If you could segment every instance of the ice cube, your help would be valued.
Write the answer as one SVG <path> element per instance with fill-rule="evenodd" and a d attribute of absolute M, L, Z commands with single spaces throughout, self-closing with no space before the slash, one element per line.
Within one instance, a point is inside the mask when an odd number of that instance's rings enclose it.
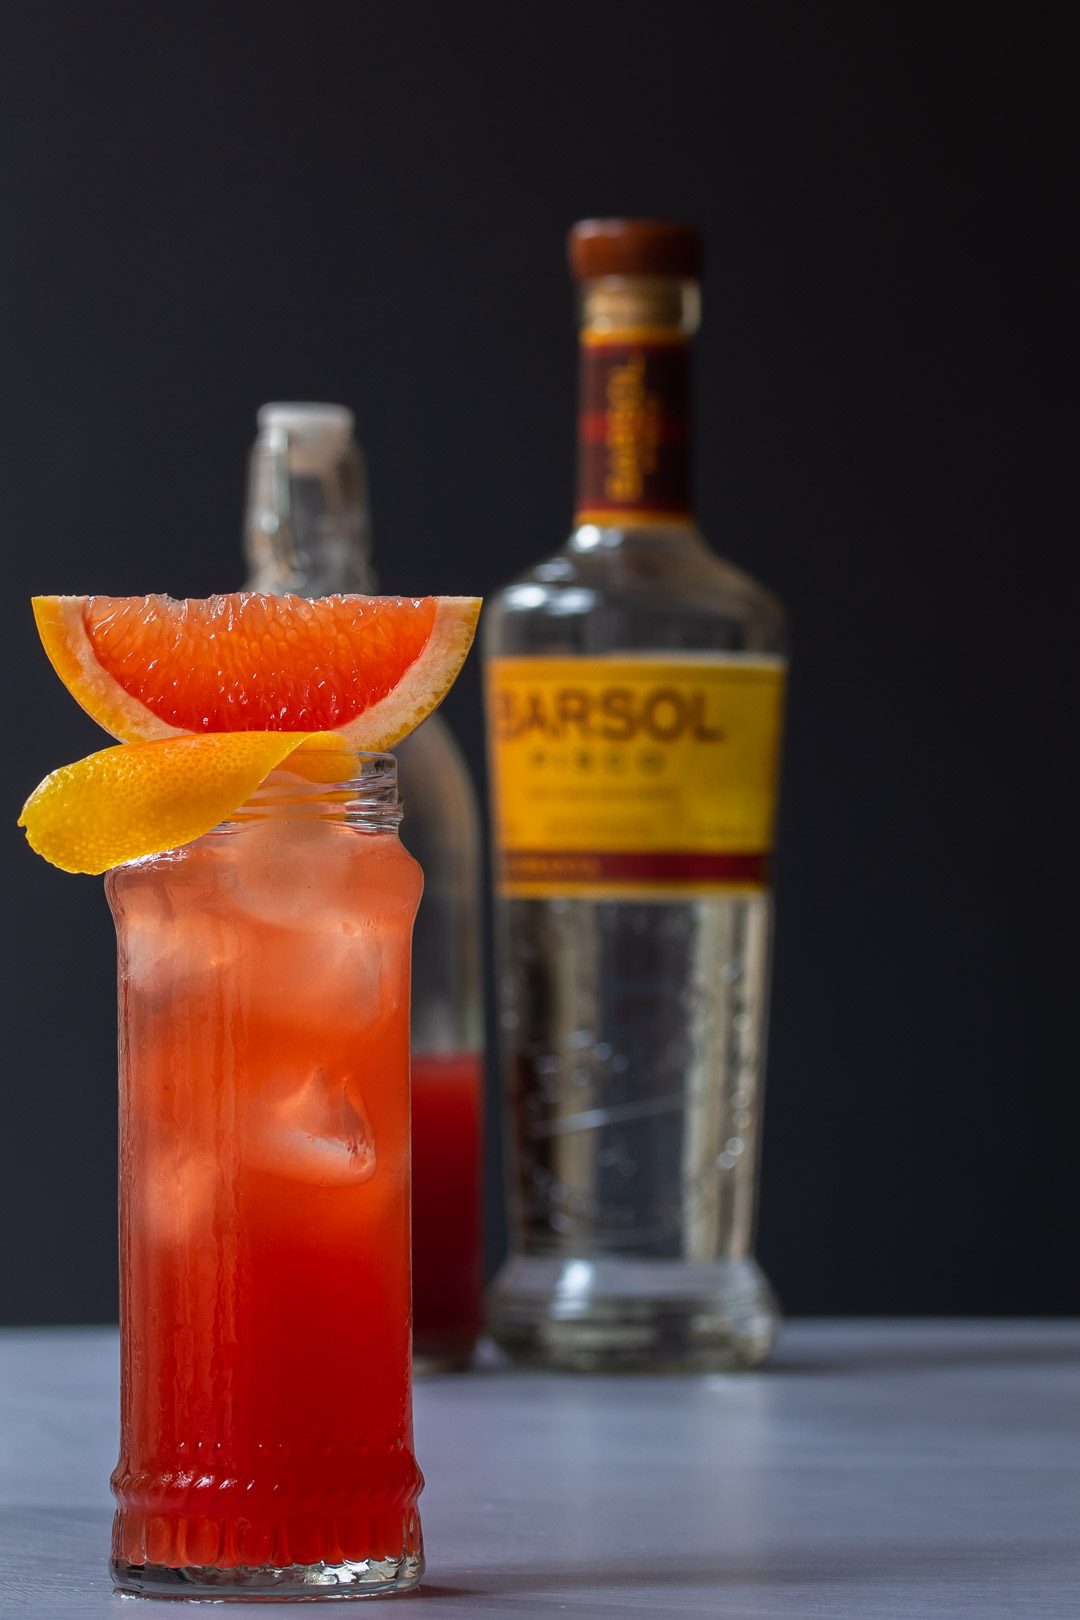
<path fill-rule="evenodd" d="M 254 1133 L 261 1167 L 290 1178 L 328 1186 L 357 1184 L 368 1180 L 376 1170 L 376 1153 L 371 1121 L 351 1074 L 331 1074 L 319 1065 L 294 1089 L 276 1103 L 264 1104 L 262 1127 Z"/>
<path fill-rule="evenodd" d="M 217 1168 L 213 1158 L 173 1143 L 149 1153 L 138 1173 L 130 1178 L 128 1195 L 131 1225 L 134 1232 L 142 1232 L 156 1244 L 175 1246 L 192 1239 L 196 1233 L 208 1230 L 214 1202 Z"/>
<path fill-rule="evenodd" d="M 226 921 L 209 912 L 176 908 L 170 915 L 130 916 L 124 934 L 123 972 L 133 991 L 150 1010 L 164 1010 L 185 1000 L 210 994 L 214 985 L 233 969 L 238 959 L 239 945 L 235 932 Z"/>
<path fill-rule="evenodd" d="M 263 929 L 252 951 L 246 979 L 253 1015 L 268 1022 L 345 1038 L 397 1013 L 404 991 L 403 942 L 371 919 L 325 919 L 322 929 L 291 928 Z"/>
<path fill-rule="evenodd" d="M 384 1008 L 385 943 L 378 930 L 344 920 L 308 937 L 297 977 L 302 980 L 302 993 L 297 995 L 297 1005 L 317 1008 L 323 1020 L 331 1026 L 369 1024 L 379 1017 Z"/>
<path fill-rule="evenodd" d="M 234 833 L 232 899 L 239 909 L 261 922 L 308 931 L 321 931 L 352 914 L 355 904 L 350 891 L 355 882 L 357 853 L 352 829 L 345 824 L 325 820 L 314 814 L 247 822 Z"/>

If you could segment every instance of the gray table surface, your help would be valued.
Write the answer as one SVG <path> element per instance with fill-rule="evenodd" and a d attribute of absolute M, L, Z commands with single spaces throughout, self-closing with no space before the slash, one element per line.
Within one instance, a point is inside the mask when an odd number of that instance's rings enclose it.
<path fill-rule="evenodd" d="M 392 1601 L 427 1620 L 445 1616 L 725 1616 L 732 1620 L 825 1616 L 838 1620 L 966 1616 L 1077 1620 L 1080 1606 L 1080 1323 L 814 1323 L 789 1325 L 771 1367 L 757 1374 L 615 1379 L 519 1373 L 496 1367 L 421 1383 L 416 1394 L 417 1444 L 429 1482 L 422 1501 L 429 1574 L 421 1595 Z M 141 1601 L 112 1594 L 105 1567 L 111 1507 L 106 1481 L 116 1453 L 117 1346 L 105 1328 L 0 1332 L 0 1615 L 55 1620 L 132 1616 Z M 282 1605 L 239 1605 L 238 1614 L 281 1616 Z"/>

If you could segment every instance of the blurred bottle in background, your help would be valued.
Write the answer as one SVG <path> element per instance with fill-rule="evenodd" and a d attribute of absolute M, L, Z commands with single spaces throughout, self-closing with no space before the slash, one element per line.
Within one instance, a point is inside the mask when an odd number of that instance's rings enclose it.
<path fill-rule="evenodd" d="M 709 549 L 692 519 L 690 350 L 699 319 L 700 242 L 689 228 L 648 221 L 587 221 L 570 233 L 571 268 L 580 290 L 579 484 L 574 530 L 565 546 L 491 600 L 483 625 L 495 852 L 497 996 L 506 1104 L 512 1250 L 490 1293 L 491 1331 L 508 1352 L 531 1362 L 572 1367 L 730 1367 L 756 1364 L 770 1350 L 778 1320 L 774 1297 L 752 1254 L 771 927 L 769 872 L 785 667 L 782 609 L 764 589 Z"/>
<path fill-rule="evenodd" d="M 424 870 L 424 890 L 414 932 L 412 1017 L 414 1362 L 419 1372 L 465 1366 L 480 1330 L 482 1285 L 481 1212 L 483 1085 L 479 881 L 480 837 L 474 793 L 462 756 L 445 722 L 436 713 L 395 750 L 404 812 L 402 840 Z M 353 414 L 341 405 L 269 403 L 258 411 L 258 436 L 251 456 L 244 538 L 251 590 L 309 596 L 375 592 L 366 469 L 353 435 Z"/>

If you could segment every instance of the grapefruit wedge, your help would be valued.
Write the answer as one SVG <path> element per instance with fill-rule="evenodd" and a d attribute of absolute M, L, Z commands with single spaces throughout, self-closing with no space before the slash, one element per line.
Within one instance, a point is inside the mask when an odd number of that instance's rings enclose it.
<path fill-rule="evenodd" d="M 472 643 L 480 608 L 480 599 L 465 597 L 398 598 L 345 595 L 316 599 L 242 592 L 198 600 L 167 597 L 39 596 L 32 601 L 39 633 L 49 659 L 72 695 L 104 729 L 123 742 L 146 742 L 213 732 L 335 732 L 347 748 L 378 751 L 397 744 L 437 707 L 455 679 Z"/>

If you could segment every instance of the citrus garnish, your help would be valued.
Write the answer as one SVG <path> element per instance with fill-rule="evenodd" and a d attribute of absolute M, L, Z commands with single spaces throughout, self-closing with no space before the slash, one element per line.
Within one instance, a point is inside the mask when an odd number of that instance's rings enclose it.
<path fill-rule="evenodd" d="M 34 851 L 67 872 L 99 874 L 125 862 L 178 847 L 211 830 L 254 793 L 269 774 L 309 740 L 337 749 L 338 738 L 308 733 L 256 732 L 211 734 L 113 746 L 50 773 L 27 800 L 19 820 Z"/>
<path fill-rule="evenodd" d="M 34 613 L 46 652 L 68 690 L 93 717 L 122 742 L 50 774 L 28 799 L 19 820 L 34 851 L 68 872 L 96 873 L 192 841 L 231 815 L 292 754 L 288 768 L 312 781 L 342 780 L 355 751 L 388 749 L 407 735 L 437 707 L 458 674 L 474 635 L 481 602 L 474 598 L 277 597 L 240 592 L 203 600 L 51 596 L 34 598 Z"/>
<path fill-rule="evenodd" d="M 476 598 L 330 596 L 318 600 L 243 592 L 179 601 L 162 595 L 129 598 L 42 596 L 32 602 L 44 650 L 69 691 L 102 727 L 123 742 L 136 742 L 178 735 L 246 731 L 337 731 L 346 747 L 376 751 L 395 745 L 437 707 L 458 674 L 473 639 L 480 605 Z"/>

